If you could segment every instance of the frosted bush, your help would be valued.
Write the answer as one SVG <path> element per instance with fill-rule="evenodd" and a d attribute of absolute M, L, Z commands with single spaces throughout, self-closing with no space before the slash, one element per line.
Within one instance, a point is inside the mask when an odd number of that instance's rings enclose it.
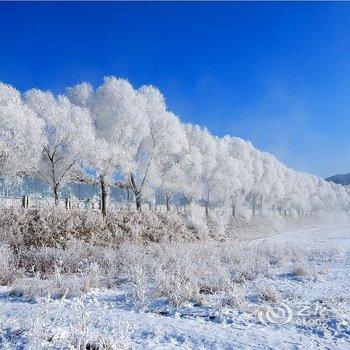
<path fill-rule="evenodd" d="M 277 266 L 282 264 L 287 261 L 291 258 L 291 256 L 295 254 L 295 249 L 289 245 L 288 246 L 282 243 L 277 243 L 279 244 L 272 242 L 265 243 L 267 242 L 262 242 L 257 249 L 257 255 L 261 255 L 266 257 L 271 265 L 273 266 Z"/>
<path fill-rule="evenodd" d="M 192 203 L 186 209 L 185 215 L 186 215 L 187 222 L 187 226 L 192 229 L 199 232 L 206 232 L 208 228 L 207 225 L 207 219 L 205 215 L 204 208 Z"/>
<path fill-rule="evenodd" d="M 15 296 L 22 297 L 32 300 L 36 299 L 38 297 L 44 297 L 48 295 L 51 295 L 55 297 L 62 297 L 69 290 L 66 290 L 73 287 L 72 280 L 70 280 L 68 284 L 66 289 L 61 289 L 62 285 L 58 286 L 53 279 L 42 279 L 38 277 L 32 277 L 30 278 L 26 278 L 16 281 L 13 285 L 11 289 L 10 294 Z"/>
<path fill-rule="evenodd" d="M 15 256 L 10 248 L 6 245 L 4 245 L 0 243 L 0 285 L 6 285 L 14 280 L 14 279 L 17 274 L 17 270 L 15 260 Z"/>
<path fill-rule="evenodd" d="M 234 293 L 235 289 L 234 283 L 239 282 L 239 276 L 243 281 L 256 278 L 259 274 L 267 274 L 269 264 L 264 257 L 258 257 L 253 253 L 249 255 L 246 251 L 242 251 L 240 247 L 228 249 L 224 244 L 204 243 L 200 244 L 174 244 L 152 245 L 145 247 L 126 245 L 120 252 L 126 279 L 130 281 L 134 295 L 140 300 L 144 300 L 148 297 L 166 297 L 176 305 L 191 301 L 199 303 L 203 301 L 202 295 L 218 293 Z"/>
<path fill-rule="evenodd" d="M 96 264 L 98 267 L 102 278 L 101 282 L 105 287 L 110 288 L 121 283 L 121 272 L 122 264 L 120 254 L 115 250 L 110 248 L 104 247 L 93 246 L 90 247 L 91 251 L 90 266 Z"/>
<path fill-rule="evenodd" d="M 53 273 L 56 267 L 59 267 L 63 273 L 77 273 L 82 271 L 95 259 L 92 257 L 91 244 L 85 243 L 84 241 L 72 239 L 66 242 L 65 248 L 57 247 L 29 247 L 29 249 L 24 251 L 20 254 L 20 261 L 26 269 L 28 271 L 38 272 L 43 275 L 49 275 Z"/>
<path fill-rule="evenodd" d="M 135 348 L 137 344 L 134 340 L 134 327 L 124 320 L 115 315 L 109 319 L 104 308 L 98 309 L 98 317 L 91 309 L 84 295 L 77 297 L 69 298 L 65 294 L 61 300 L 57 301 L 50 296 L 48 296 L 37 301 L 38 311 L 26 312 L 19 317 L 7 317 L 0 311 L 0 349 L 86 349 L 115 350 Z"/>
<path fill-rule="evenodd" d="M 345 255 L 341 251 L 339 247 L 336 247 L 331 245 L 327 247 L 319 247 L 317 246 L 304 252 L 306 256 L 307 256 L 309 261 L 322 262 L 330 262 L 343 257 Z"/>
<path fill-rule="evenodd" d="M 147 246 L 129 245 L 124 245 L 119 253 L 126 281 L 130 281 L 134 296 L 143 301 L 149 298 L 160 297 L 167 297 L 176 305 L 191 301 L 201 303 L 205 302 L 203 296 L 218 293 L 222 293 L 233 296 L 238 283 L 245 283 L 267 277 L 271 277 L 279 269 L 284 268 L 287 273 L 289 268 L 294 266 L 298 257 L 300 262 L 303 252 L 298 247 L 281 244 L 281 246 L 276 245 L 269 249 L 266 243 L 243 243 L 235 244 L 207 242 L 187 244 L 151 244 Z M 278 293 L 267 286 L 259 286 L 262 299 L 274 300 L 279 298 Z"/>
<path fill-rule="evenodd" d="M 244 294 L 241 289 L 236 288 L 238 287 L 233 287 L 230 291 L 229 293 L 225 293 L 221 298 L 221 306 L 226 307 L 241 309 L 243 309 L 246 303 L 245 299 Z"/>
<path fill-rule="evenodd" d="M 260 298 L 265 301 L 276 302 L 277 302 L 281 300 L 281 296 L 279 292 L 272 286 L 269 285 L 265 283 L 262 283 L 260 282 L 257 287 Z"/>
<path fill-rule="evenodd" d="M 161 264 L 156 271 L 155 278 L 155 291 L 157 296 L 166 297 L 176 305 L 180 305 L 185 302 L 192 301 L 197 303 L 201 303 L 200 291 L 199 274 L 196 270 L 196 266 L 191 259 L 189 252 L 184 252 L 179 256 L 177 251 L 175 254 L 168 256 L 163 255 L 162 258 Z"/>
<path fill-rule="evenodd" d="M 311 268 L 305 263 L 297 263 L 299 264 L 295 264 L 294 268 L 293 266 L 292 274 L 296 276 L 302 277 L 304 276 L 308 276 L 312 274 Z"/>
<path fill-rule="evenodd" d="M 22 230 L 25 229 L 23 221 L 24 221 L 24 211 L 19 209 L 11 209 L 1 208 L 0 213 L 0 238 L 2 242 L 12 247 L 16 250 L 20 250 L 20 247 L 24 245 L 24 242 Z"/>
<path fill-rule="evenodd" d="M 205 303 L 206 297 L 219 293 L 226 294 L 227 299 L 225 303 L 234 305 L 235 301 L 228 301 L 235 293 L 238 284 L 252 283 L 281 271 L 289 272 L 294 270 L 294 274 L 303 275 L 309 271 L 313 271 L 303 256 L 303 249 L 293 246 L 287 246 L 283 244 L 270 247 L 264 243 L 251 243 L 247 242 L 235 243 L 202 242 L 196 243 L 152 243 L 145 245 L 130 243 L 124 243 L 118 248 L 112 248 L 105 246 L 98 246 L 79 240 L 74 239 L 66 242 L 65 247 L 31 247 L 26 251 L 22 251 L 19 256 L 23 266 L 29 275 L 36 273 L 39 283 L 31 287 L 25 284 L 23 295 L 42 295 L 46 289 L 57 294 L 63 293 L 66 283 L 70 276 L 75 276 L 77 288 L 73 288 L 72 294 L 93 288 L 106 287 L 111 287 L 123 284 L 123 288 L 127 288 L 135 299 L 143 303 L 158 296 L 167 298 L 176 305 L 184 304 L 189 301 L 197 303 Z M 262 298 L 274 300 L 278 298 L 275 291 L 271 291 L 269 287 L 259 285 L 259 292 Z M 326 253 L 322 250 L 321 257 Z M 51 283 L 54 276 L 55 282 Z"/>
<path fill-rule="evenodd" d="M 211 296 L 222 295 L 222 303 L 229 305 L 240 305 L 240 297 L 235 298 L 236 290 L 248 284 L 253 284 L 260 278 L 270 277 L 275 274 L 293 272 L 299 276 L 314 271 L 328 261 L 340 258 L 339 252 L 331 247 L 324 248 L 315 246 L 311 250 L 298 246 L 281 242 L 271 244 L 271 240 L 247 241 L 229 240 L 218 242 L 224 236 L 210 237 L 210 231 L 203 232 L 198 229 L 189 229 L 187 219 L 177 214 L 128 211 L 112 212 L 104 219 L 98 214 L 91 211 L 77 210 L 65 210 L 57 208 L 52 210 L 10 210 L 0 211 L 0 230 L 2 243 L 0 253 L 0 274 L 2 283 L 11 283 L 18 267 L 26 273 L 26 280 L 16 280 L 13 287 L 14 292 L 32 298 L 50 293 L 58 297 L 66 292 L 73 296 L 93 288 L 122 286 L 137 300 L 143 303 L 158 297 L 168 298 L 174 305 L 184 304 L 190 301 L 197 303 L 206 303 Z M 243 219 L 235 218 L 230 221 L 239 232 L 245 224 Z M 260 292 L 262 298 L 275 299 L 275 293 L 262 288 Z M 258 227 L 256 218 L 249 224 Z M 316 266 L 311 269 L 310 262 Z"/>
<path fill-rule="evenodd" d="M 137 300 L 142 302 L 145 301 L 150 287 L 150 282 L 151 274 L 155 271 L 148 265 L 153 263 L 153 259 L 148 257 L 146 250 L 148 249 L 140 246 L 134 245 L 126 244 L 122 246 L 119 252 L 121 261 L 123 262 L 122 267 L 121 276 L 130 283 L 132 290 L 132 294 Z"/>
<path fill-rule="evenodd" d="M 45 279 L 38 277 L 33 277 L 16 280 L 12 286 L 10 293 L 11 295 L 20 296 L 31 300 L 35 300 L 39 297 L 45 297 L 49 295 L 54 298 L 71 297 L 79 296 L 91 289 L 98 288 L 101 286 L 101 276 L 97 266 L 92 266 L 90 271 L 88 271 L 82 274 L 68 275 L 62 275 L 58 270 L 55 275 Z"/>
<path fill-rule="evenodd" d="M 201 293 L 214 293 L 218 291 L 225 291 L 225 292 L 233 290 L 233 282 L 227 267 L 217 262 L 217 265 L 212 265 L 213 259 L 208 259 L 210 260 L 206 262 L 197 267 L 199 276 L 198 277 L 199 288 Z"/>
<path fill-rule="evenodd" d="M 196 268 L 199 266 L 195 263 L 192 248 L 186 249 L 185 246 L 176 244 L 167 245 L 163 245 L 151 245 L 148 247 L 141 247 L 133 245 L 124 246 L 121 252 L 124 269 L 126 278 L 130 280 L 134 295 L 140 300 L 144 300 L 146 295 L 158 297 L 168 297 L 176 306 L 190 300 L 199 302 L 200 298 L 200 288 L 199 279 L 200 271 Z"/>
<path fill-rule="evenodd" d="M 99 213 L 89 210 L 74 209 L 68 210 L 63 208 L 37 209 L 26 210 L 10 208 L 0 210 L 0 234 L 1 240 L 18 251 L 24 246 L 45 246 L 50 247 L 65 246 L 72 238 L 86 241 L 101 246 L 115 248 L 125 241 L 146 244 L 153 242 L 182 242 L 195 241 L 203 238 L 205 234 L 188 227 L 184 218 L 176 213 L 156 213 L 151 211 L 139 212 L 134 210 L 110 211 L 105 219 Z"/>

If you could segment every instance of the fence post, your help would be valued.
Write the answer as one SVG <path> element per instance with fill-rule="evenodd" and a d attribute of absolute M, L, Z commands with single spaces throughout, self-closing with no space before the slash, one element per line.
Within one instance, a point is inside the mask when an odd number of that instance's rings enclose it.
<path fill-rule="evenodd" d="M 24 208 L 28 208 L 29 206 L 29 197 L 25 195 L 23 196 L 22 197 L 22 207 Z"/>
<path fill-rule="evenodd" d="M 67 209 L 71 209 L 71 205 L 70 198 L 65 198 L 65 208 Z"/>

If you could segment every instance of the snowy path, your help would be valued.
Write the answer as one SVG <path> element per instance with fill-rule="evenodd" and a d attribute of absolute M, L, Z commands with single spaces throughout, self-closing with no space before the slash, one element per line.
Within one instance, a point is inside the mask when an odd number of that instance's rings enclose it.
<path fill-rule="evenodd" d="M 121 340 L 117 347 L 148 349 L 190 348 L 197 349 L 318 349 L 350 349 L 350 331 L 340 332 L 335 326 L 321 335 L 311 330 L 301 330 L 293 325 L 261 325 L 252 314 L 238 313 L 228 316 L 227 310 L 222 310 L 218 317 L 203 309 L 203 316 L 198 318 L 198 310 L 187 308 L 187 313 L 180 310 L 163 315 L 159 313 L 157 308 L 141 311 L 134 307 L 122 292 L 114 291 L 103 291 L 90 293 L 80 300 L 67 300 L 63 303 L 58 300 L 47 302 L 43 300 L 34 303 L 6 296 L 6 287 L 0 290 L 0 332 L 2 328 L 2 341 L 0 337 L 0 348 L 24 347 L 39 348 L 51 348 L 52 336 L 56 339 L 67 337 L 67 333 L 73 333 L 94 339 L 101 333 L 108 337 L 117 337 Z M 309 280 L 304 283 L 289 280 L 273 281 L 283 288 L 293 288 L 301 294 L 304 302 L 320 299 L 341 299 L 349 305 L 350 289 L 350 265 L 349 258 L 338 264 L 332 264 L 330 273 L 322 280 Z M 271 238 L 262 238 L 276 242 L 291 242 L 305 247 L 311 245 L 327 246 L 331 244 L 338 246 L 345 252 L 350 251 L 350 226 L 289 232 Z"/>

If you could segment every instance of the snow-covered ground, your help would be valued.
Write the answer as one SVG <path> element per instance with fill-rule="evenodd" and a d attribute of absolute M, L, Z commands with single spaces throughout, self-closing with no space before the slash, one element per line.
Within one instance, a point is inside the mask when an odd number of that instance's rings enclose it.
<path fill-rule="evenodd" d="M 32 301 L 8 295 L 9 287 L 0 288 L 0 348 L 79 348 L 94 349 L 98 343 L 101 348 L 166 349 L 172 348 L 215 349 L 302 349 L 307 348 L 350 349 L 350 226 L 338 227 L 288 232 L 274 237 L 256 240 L 251 244 L 259 244 L 264 241 L 271 242 L 271 245 L 285 244 L 298 245 L 304 249 L 319 247 L 332 251 L 332 246 L 337 248 L 336 257 L 331 259 L 327 254 L 318 270 L 322 269 L 322 273 L 312 274 L 291 274 L 282 270 L 269 277 L 261 276 L 254 283 L 261 283 L 278 291 L 284 297 L 273 302 L 261 303 L 254 293 L 250 292 L 251 284 L 247 283 L 245 296 L 249 300 L 249 304 L 244 310 L 227 307 L 212 307 L 189 304 L 177 308 L 172 306 L 164 299 L 155 300 L 146 305 L 137 305 L 124 290 L 97 290 L 89 292 L 78 298 L 66 298 L 53 300 L 49 297 Z"/>

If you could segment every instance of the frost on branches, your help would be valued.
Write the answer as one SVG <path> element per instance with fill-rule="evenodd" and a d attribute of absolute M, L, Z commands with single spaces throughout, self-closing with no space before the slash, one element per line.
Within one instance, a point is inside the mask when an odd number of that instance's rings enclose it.
<path fill-rule="evenodd" d="M 69 181 L 100 185 L 102 213 L 106 216 L 109 188 L 119 187 L 132 193 L 138 210 L 142 209 L 142 203 L 153 203 L 162 198 L 168 212 L 177 204 L 199 204 L 208 217 L 213 208 L 227 208 L 234 217 L 248 211 L 254 216 L 266 213 L 284 215 L 306 215 L 322 211 L 349 209 L 350 193 L 348 188 L 328 182 L 308 174 L 296 172 L 288 168 L 268 153 L 257 150 L 248 142 L 236 137 L 226 136 L 221 138 L 214 136 L 207 130 L 197 125 L 183 124 L 178 117 L 168 110 L 164 96 L 154 86 L 142 86 L 136 89 L 126 80 L 107 76 L 101 85 L 96 88 L 87 83 L 82 83 L 66 89 L 66 95 L 55 96 L 51 92 L 32 89 L 22 94 L 11 86 L 0 83 L 0 177 L 7 182 L 13 182 L 24 177 L 40 178 L 50 187 L 55 203 L 59 202 L 60 188 Z"/>
<path fill-rule="evenodd" d="M 16 89 L 6 84 L 0 83 L 0 175 L 2 179 L 9 181 L 14 181 L 20 176 L 32 173 L 36 171 L 38 166 L 44 142 L 43 131 L 43 125 L 40 119 L 36 117 L 36 113 L 23 102 L 21 95 Z"/>

